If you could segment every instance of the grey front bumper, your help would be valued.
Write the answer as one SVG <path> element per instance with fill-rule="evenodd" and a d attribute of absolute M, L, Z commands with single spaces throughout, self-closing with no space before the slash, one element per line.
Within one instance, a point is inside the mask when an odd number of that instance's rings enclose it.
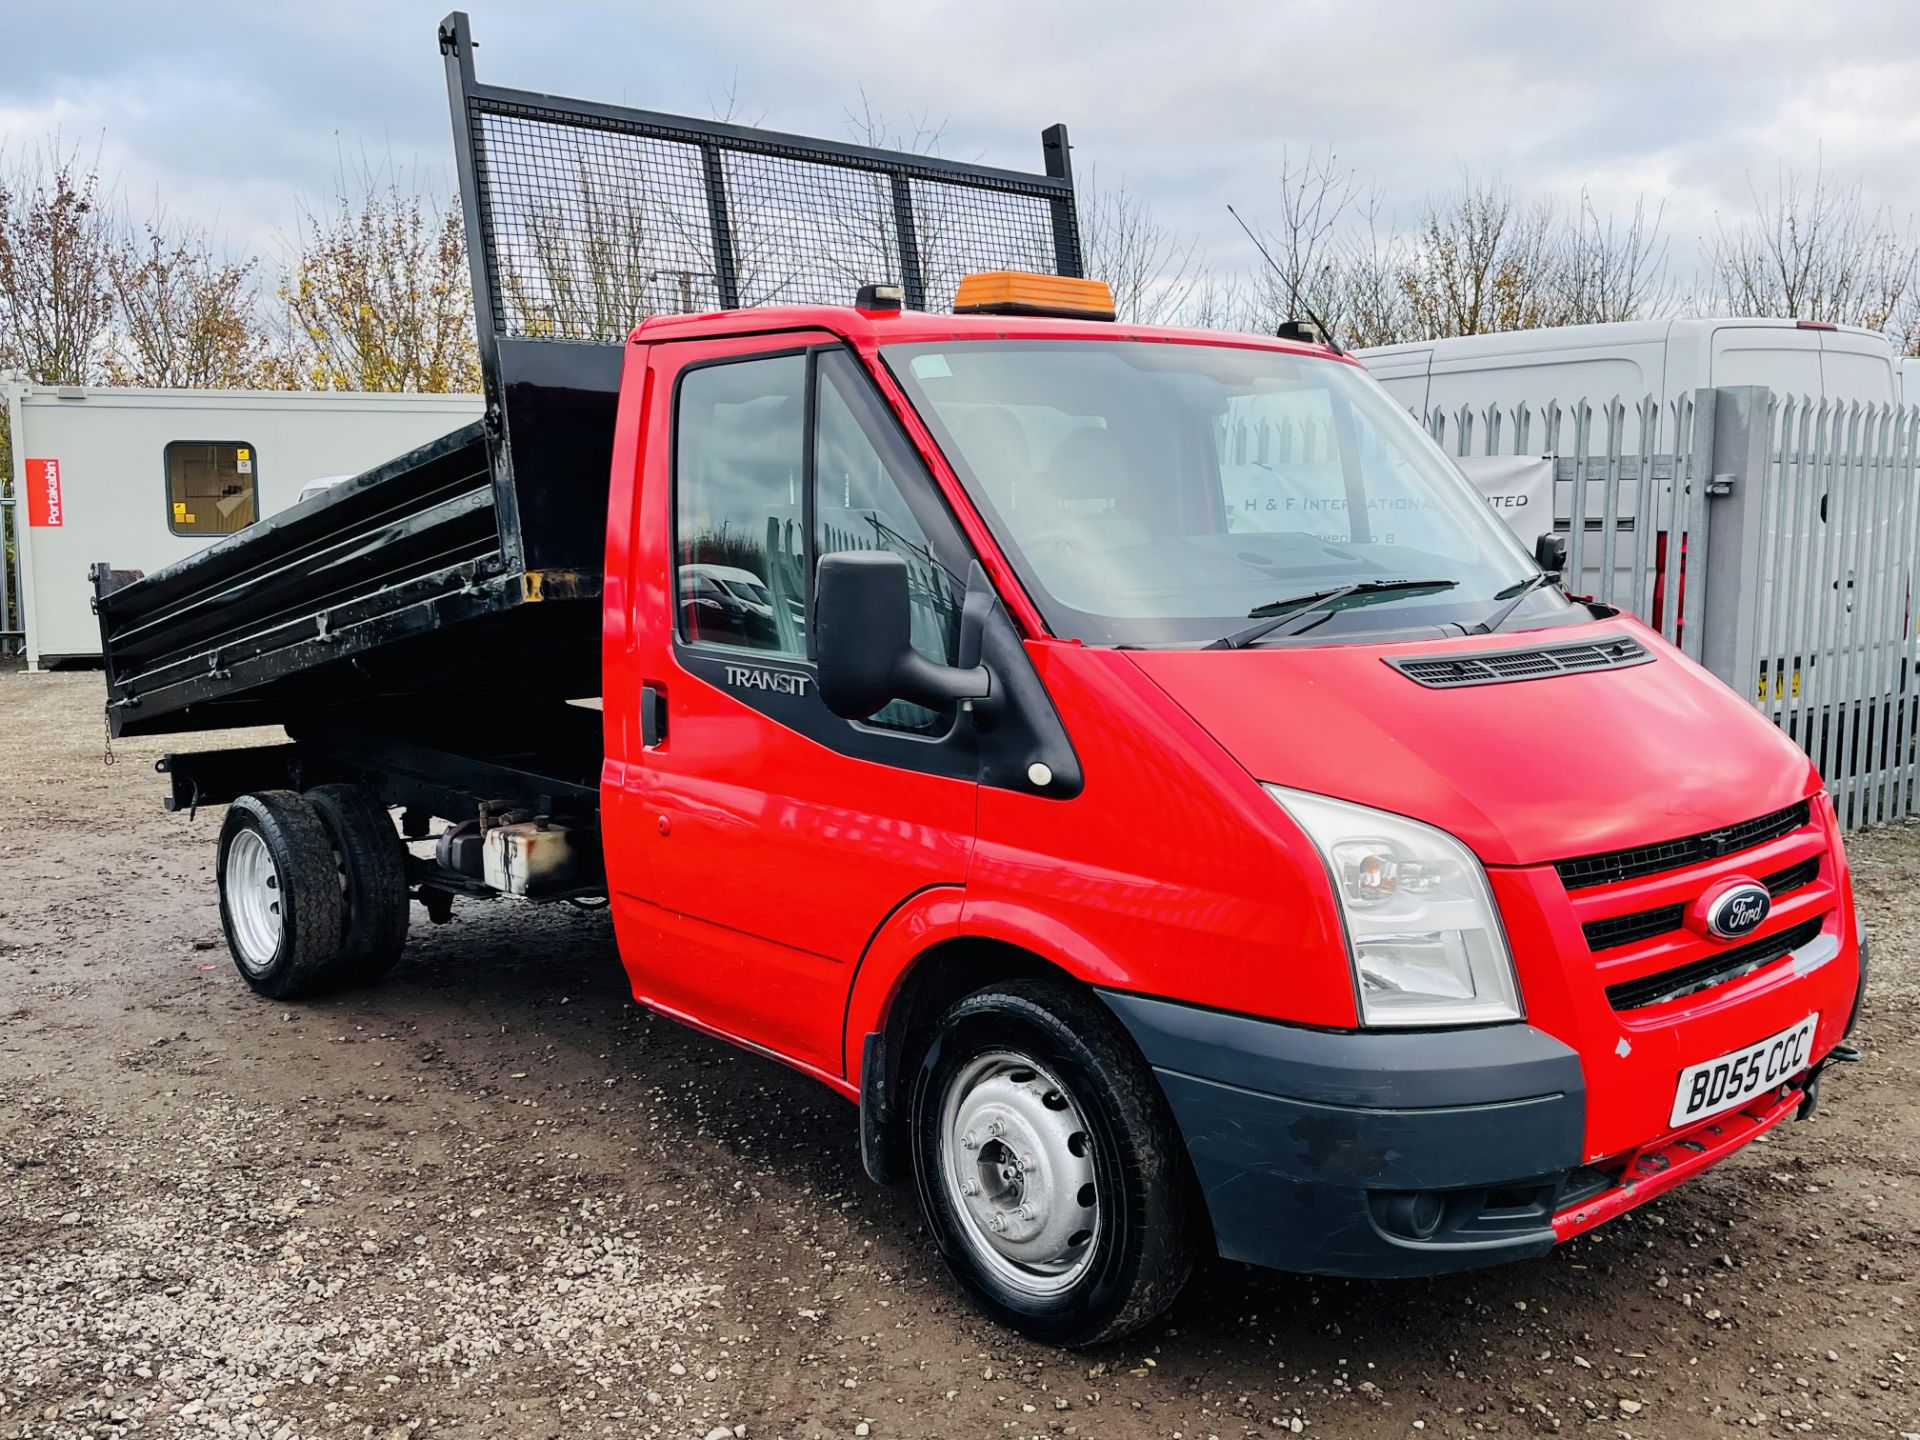
<path fill-rule="evenodd" d="M 1367 1276 L 1438 1274 L 1542 1254 L 1555 1244 L 1552 1217 L 1581 1158 L 1585 1116 L 1585 1085 L 1577 1053 L 1539 1030 L 1518 1023 L 1442 1032 L 1338 1032 L 1318 1030 L 1111 991 L 1100 991 L 1158 1076 L 1188 1149 L 1223 1257 L 1298 1272 Z"/>

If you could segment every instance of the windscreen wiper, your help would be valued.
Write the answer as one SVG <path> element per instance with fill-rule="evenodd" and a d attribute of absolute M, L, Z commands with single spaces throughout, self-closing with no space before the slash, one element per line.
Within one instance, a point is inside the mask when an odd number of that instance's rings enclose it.
<path fill-rule="evenodd" d="M 1496 632 L 1505 621 L 1533 591 L 1559 577 L 1554 572 L 1542 571 L 1498 593 L 1495 598 L 1506 602 L 1492 616 L 1476 627 L 1474 633 L 1489 634 Z"/>
<path fill-rule="evenodd" d="M 1322 621 L 1333 613 L 1332 608 L 1338 601 L 1357 594 L 1376 595 L 1436 591 L 1454 588 L 1458 582 L 1447 579 L 1384 579 L 1363 581 L 1264 604 L 1249 612 L 1249 617 L 1260 621 L 1208 643 L 1203 649 L 1240 649 L 1257 642 L 1288 621 L 1323 610 Z M 1288 633 L 1297 634 L 1314 627 L 1309 625 Z"/>

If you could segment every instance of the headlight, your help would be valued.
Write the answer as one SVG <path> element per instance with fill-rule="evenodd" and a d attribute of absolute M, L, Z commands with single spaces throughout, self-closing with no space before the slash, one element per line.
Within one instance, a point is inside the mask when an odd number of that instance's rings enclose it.
<path fill-rule="evenodd" d="M 1454 1026 L 1520 1019 L 1522 1014 L 1511 959 L 1485 873 L 1475 856 L 1453 836 L 1401 816 L 1269 784 L 1265 787 L 1314 842 L 1323 857 L 1343 913 L 1363 1025 L 1383 1027 Z"/>

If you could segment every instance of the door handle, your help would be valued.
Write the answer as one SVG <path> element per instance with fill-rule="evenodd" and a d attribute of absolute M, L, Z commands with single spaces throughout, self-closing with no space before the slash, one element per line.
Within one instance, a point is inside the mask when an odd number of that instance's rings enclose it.
<path fill-rule="evenodd" d="M 667 733 L 667 697 L 664 687 L 649 684 L 642 687 L 640 709 L 642 743 L 644 747 L 653 748 L 664 744 Z"/>

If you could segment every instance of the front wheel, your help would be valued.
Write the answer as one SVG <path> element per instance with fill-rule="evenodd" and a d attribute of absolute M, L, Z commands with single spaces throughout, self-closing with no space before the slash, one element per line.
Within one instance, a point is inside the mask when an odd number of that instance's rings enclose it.
<path fill-rule="evenodd" d="M 951 1272 L 976 1303 L 994 1318 L 1034 1338 L 1066 1346 L 1085 1346 L 1120 1337 L 1146 1324 L 1173 1302 L 1194 1264 L 1194 1223 L 1186 1165 L 1159 1087 L 1112 1016 L 1092 997 L 1059 982 L 1015 980 L 964 998 L 945 1015 L 916 1076 L 911 1107 L 915 1180 L 924 1215 Z"/>

